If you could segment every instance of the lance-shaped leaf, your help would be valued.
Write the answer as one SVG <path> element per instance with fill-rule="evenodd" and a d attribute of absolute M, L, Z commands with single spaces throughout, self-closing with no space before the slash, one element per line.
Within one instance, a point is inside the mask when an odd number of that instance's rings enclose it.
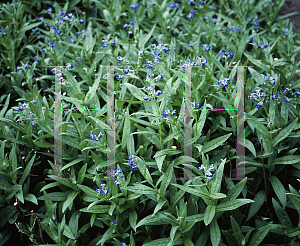
<path fill-rule="evenodd" d="M 226 211 L 233 210 L 239 207 L 248 203 L 250 203 L 254 202 L 253 200 L 249 199 L 235 199 L 237 200 L 233 200 L 222 203 L 216 206 L 216 212 Z"/>
<path fill-rule="evenodd" d="M 298 120 L 298 118 L 296 118 L 292 123 L 281 131 L 272 141 L 272 148 L 273 148 L 281 141 L 289 136 L 289 135 L 292 131 L 296 124 Z"/>

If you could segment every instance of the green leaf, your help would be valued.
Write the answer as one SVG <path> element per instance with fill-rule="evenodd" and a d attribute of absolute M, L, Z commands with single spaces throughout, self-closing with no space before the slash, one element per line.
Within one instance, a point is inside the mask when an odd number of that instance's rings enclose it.
<path fill-rule="evenodd" d="M 291 228 L 287 230 L 286 231 L 286 235 L 289 237 L 295 237 L 299 235 L 300 233 L 300 227 L 293 227 L 295 228 Z"/>
<path fill-rule="evenodd" d="M 154 24 L 154 25 L 150 32 L 144 37 L 139 39 L 139 47 L 140 49 L 144 49 L 145 44 L 146 44 L 151 37 L 156 27 L 156 24 Z"/>
<path fill-rule="evenodd" d="M 108 212 L 110 208 L 110 205 L 96 205 L 88 209 L 87 207 L 79 210 L 80 212 L 95 213 L 102 213 L 100 214 L 104 213 L 103 214 L 109 213 Z"/>
<path fill-rule="evenodd" d="M 8 221 L 16 212 L 17 211 L 15 207 L 12 205 L 10 205 L 0 209 L 0 215 L 1 213 L 0 220 L 0 228 L 4 228 L 3 227 Z"/>
<path fill-rule="evenodd" d="M 63 192 L 54 192 L 47 194 L 50 200 L 47 200 L 52 202 L 53 201 L 57 202 L 55 201 L 65 201 L 67 197 L 67 194 Z M 42 196 L 37 199 L 39 200 L 44 200 L 44 197 Z M 44 196 L 46 196 L 45 194 L 44 192 Z"/>
<path fill-rule="evenodd" d="M 125 117 L 125 122 L 123 127 L 122 144 L 122 148 L 123 150 L 125 146 L 126 146 L 129 135 L 130 134 L 131 122 L 129 114 L 129 110 L 127 107 Z"/>
<path fill-rule="evenodd" d="M 168 245 L 168 244 L 171 240 L 171 238 L 169 237 L 167 238 L 163 238 L 154 240 L 145 244 L 142 245 L 144 246 L 164 246 Z M 180 239 L 176 241 L 173 245 L 184 245 L 181 243 L 183 243 L 182 239 Z"/>
<path fill-rule="evenodd" d="M 207 144 L 206 143 L 202 149 L 202 152 L 203 154 L 208 152 L 218 147 L 224 143 L 232 134 L 233 133 L 229 133 L 229 134 L 219 137 L 211 141 L 210 140 Z"/>
<path fill-rule="evenodd" d="M 36 196 L 32 194 L 28 194 L 24 196 L 24 200 L 30 201 L 31 202 L 37 205 L 38 205 L 38 202 Z"/>
<path fill-rule="evenodd" d="M 234 218 L 230 215 L 231 224 L 233 232 L 233 234 L 239 245 L 240 246 L 242 246 L 242 242 L 244 238 L 244 237 L 238 224 Z"/>
<path fill-rule="evenodd" d="M 9 105 L 10 95 L 9 93 L 8 95 L 5 102 L 3 107 L 0 112 L 0 118 L 4 118 L 4 115 Z"/>
<path fill-rule="evenodd" d="M 265 72 L 269 72 L 270 70 L 269 66 L 266 65 L 261 62 L 260 60 L 254 59 L 252 55 L 244 53 L 245 56 L 255 65 L 259 68 L 263 69 Z"/>
<path fill-rule="evenodd" d="M 174 163 L 171 164 L 170 163 L 166 171 L 163 176 L 162 182 L 160 188 L 160 193 L 163 198 L 164 196 L 168 186 L 169 185 L 172 178 L 173 171 L 173 167 Z"/>
<path fill-rule="evenodd" d="M 93 97 L 96 95 L 97 90 L 99 86 L 100 81 L 102 72 L 102 66 L 101 66 L 99 74 L 98 73 L 97 78 L 93 84 L 93 86 L 88 88 L 90 89 L 89 90 L 85 97 L 84 102 L 85 105 L 88 105 Z M 91 31 L 90 32 L 91 34 Z"/>
<path fill-rule="evenodd" d="M 204 216 L 204 222 L 205 226 L 209 225 L 213 219 L 215 215 L 216 207 L 215 205 L 208 205 L 205 211 Z"/>
<path fill-rule="evenodd" d="M 212 180 L 213 182 L 212 181 L 210 192 L 213 193 L 219 193 L 220 191 L 221 185 L 223 174 L 224 167 L 226 159 L 227 158 L 225 158 L 218 167 L 216 172 L 215 172 L 214 176 Z"/>
<path fill-rule="evenodd" d="M 245 146 L 256 158 L 256 151 L 254 146 L 252 142 L 247 139 L 243 139 L 245 140 Z"/>
<path fill-rule="evenodd" d="M 52 148 L 53 146 L 53 144 L 39 141 L 33 141 L 33 142 L 37 147 L 44 148 Z"/>
<path fill-rule="evenodd" d="M 70 192 L 69 192 L 67 196 L 67 198 L 63 205 L 62 209 L 62 213 L 64 213 L 71 203 L 73 203 L 74 200 L 79 193 L 80 192 L 78 192 L 74 190 Z"/>
<path fill-rule="evenodd" d="M 216 208 L 216 212 L 227 211 L 233 210 L 239 207 L 248 203 L 250 203 L 254 202 L 253 200 L 249 199 L 236 199 L 234 200 L 229 201 L 219 204 Z"/>
<path fill-rule="evenodd" d="M 28 164 L 27 164 L 22 176 L 22 177 L 19 183 L 21 185 L 23 185 L 28 175 L 29 174 L 33 164 L 34 160 L 36 156 L 36 153 L 31 159 Z"/>
<path fill-rule="evenodd" d="M 211 241 L 213 246 L 218 246 L 221 240 L 221 232 L 219 226 L 217 222 L 217 220 L 213 220 L 210 225 L 210 235 Z"/>
<path fill-rule="evenodd" d="M 87 163 L 85 163 L 84 166 L 82 166 L 78 174 L 78 179 L 77 184 L 81 184 L 83 182 L 85 175 L 87 167 Z"/>
<path fill-rule="evenodd" d="M 264 77 L 259 73 L 255 70 L 250 67 L 248 67 L 248 69 L 250 72 L 252 76 L 257 84 L 263 84 L 264 82 Z"/>
<path fill-rule="evenodd" d="M 20 30 L 21 33 L 26 32 L 28 30 L 32 29 L 41 24 L 41 22 L 35 23 L 29 25 L 29 24 L 27 21 L 22 27 Z"/>
<path fill-rule="evenodd" d="M 296 118 L 292 123 L 281 131 L 272 141 L 272 148 L 273 148 L 281 141 L 289 136 L 298 120 L 298 118 Z"/>
<path fill-rule="evenodd" d="M 264 202 L 265 198 L 265 192 L 264 190 L 260 190 L 256 195 L 254 199 L 255 203 L 251 204 L 249 211 L 248 216 L 246 220 L 247 221 L 251 218 L 257 213 Z"/>
<path fill-rule="evenodd" d="M 76 159 L 72 161 L 66 165 L 63 166 L 61 170 L 63 171 L 64 170 L 78 163 L 79 162 L 83 161 L 83 159 L 79 158 L 81 159 Z"/>
<path fill-rule="evenodd" d="M 133 96 L 134 96 L 141 101 L 144 101 L 143 98 L 144 97 L 146 96 L 144 92 L 140 89 L 133 85 L 128 83 L 124 83 L 124 84 L 129 90 Z"/>
<path fill-rule="evenodd" d="M 159 211 L 166 201 L 167 200 L 163 201 L 160 201 L 156 206 L 154 211 L 152 215 L 153 216 Z"/>
<path fill-rule="evenodd" d="M 273 222 L 269 223 L 259 228 L 252 237 L 250 242 L 249 245 L 250 246 L 256 246 L 260 245 L 260 244 L 266 236 L 268 233 L 271 227 Z"/>
<path fill-rule="evenodd" d="M 233 200 L 235 200 L 239 195 L 242 191 L 246 183 L 247 179 L 247 177 L 245 178 L 239 182 L 231 189 L 230 189 L 226 195 L 227 195 L 228 199 Z"/>
<path fill-rule="evenodd" d="M 147 181 L 151 184 L 153 184 L 152 176 L 151 175 L 148 169 L 144 160 L 138 157 L 137 158 L 138 168 L 140 172 Z"/>
<path fill-rule="evenodd" d="M 159 172 L 161 172 L 164 159 L 165 159 L 166 155 L 162 155 L 164 156 L 155 157 L 155 160 L 159 170 Z"/>
<path fill-rule="evenodd" d="M 207 199 L 210 199 L 210 195 L 203 192 L 197 190 L 193 188 L 188 187 L 181 185 L 176 184 L 172 184 L 172 185 L 177 187 L 181 189 L 179 190 L 182 190 L 194 195 L 198 197 L 203 197 Z"/>
<path fill-rule="evenodd" d="M 184 194 L 185 192 L 184 190 L 180 189 L 179 191 L 175 193 L 175 195 L 171 201 L 171 207 L 172 209 L 181 198 Z M 188 180 L 184 185 L 184 186 L 188 186 L 192 181 L 193 180 Z"/>
<path fill-rule="evenodd" d="M 273 197 L 272 199 L 273 207 L 278 218 L 282 225 L 287 225 L 285 226 L 293 227 L 293 226 L 288 214 L 287 213 Z"/>
<path fill-rule="evenodd" d="M 135 229 L 137 220 L 137 212 L 135 210 L 131 210 L 133 211 L 130 211 L 129 216 L 129 222 L 132 228 Z"/>
<path fill-rule="evenodd" d="M 138 222 L 139 223 L 135 226 L 134 230 L 136 231 L 137 228 L 143 225 L 159 225 L 168 224 L 168 222 L 164 221 L 156 215 L 152 217 L 152 215 L 149 215 L 147 216 Z"/>
<path fill-rule="evenodd" d="M 283 185 L 277 177 L 273 176 L 271 176 L 270 178 L 269 176 L 269 181 L 270 181 L 272 186 L 275 193 L 279 199 L 284 208 L 286 207 L 286 198 L 285 189 Z"/>
<path fill-rule="evenodd" d="M 282 165 L 295 164 L 300 162 L 300 155 L 287 155 L 289 156 L 285 156 L 277 158 L 272 162 L 272 165 Z"/>
<path fill-rule="evenodd" d="M 157 194 L 155 190 L 147 186 L 140 184 L 134 183 L 134 186 L 122 187 L 120 188 L 123 189 L 128 190 L 135 193 L 140 194 L 145 194 L 157 196 L 155 195 Z"/>
<path fill-rule="evenodd" d="M 12 167 L 13 174 L 12 176 L 12 180 L 16 182 L 17 176 L 17 158 L 16 154 L 15 145 L 14 145 L 9 155 L 9 160 L 10 164 Z"/>

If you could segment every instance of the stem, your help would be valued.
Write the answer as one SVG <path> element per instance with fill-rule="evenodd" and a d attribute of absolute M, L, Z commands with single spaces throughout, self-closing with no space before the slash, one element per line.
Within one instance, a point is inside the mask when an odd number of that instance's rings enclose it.
<path fill-rule="evenodd" d="M 265 192 L 265 200 L 267 211 L 267 212 L 269 211 L 267 203 L 267 189 L 268 191 L 267 187 L 266 180 L 265 170 L 263 158 L 262 157 L 263 172 L 264 176 Z M 263 155 L 263 150 L 262 141 L 262 137 L 261 139 L 261 155 Z"/>

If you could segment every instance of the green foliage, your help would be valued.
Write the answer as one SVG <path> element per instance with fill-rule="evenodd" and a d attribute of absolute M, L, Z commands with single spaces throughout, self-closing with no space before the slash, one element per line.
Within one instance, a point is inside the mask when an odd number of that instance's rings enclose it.
<path fill-rule="evenodd" d="M 300 84 L 292 78 L 299 73 L 296 56 L 299 52 L 298 30 L 290 31 L 295 27 L 284 19 L 292 15 L 277 16 L 284 1 L 255 0 L 247 1 L 181 1 L 180 6 L 169 1 L 153 2 L 142 0 L 135 9 L 129 1 L 115 0 L 110 2 L 69 0 L 62 4 L 55 1 L 42 2 L 35 0 L 1 4 L 0 67 L 3 72 L 0 76 L 0 206 L 0 245 L 18 245 L 21 239 L 25 245 L 130 245 L 175 245 L 200 246 L 237 245 L 241 246 L 268 245 L 298 245 L 300 230 L 300 197 L 298 189 L 300 176 L 299 128 Z M 244 118 L 240 119 L 240 102 L 242 96 L 238 89 L 241 82 L 244 87 Z M 245 148 L 245 156 L 236 156 L 237 142 Z M 235 181 L 238 167 L 246 172 Z M 243 64 L 248 66 L 249 73 L 241 74 Z M 60 76 L 53 70 L 56 66 L 62 66 Z M 245 119 L 243 131 L 237 129 Z M 114 118 L 114 127 L 107 123 Z M 240 140 L 238 133 L 244 136 L 244 141 Z M 239 165 L 231 165 L 237 160 Z"/>

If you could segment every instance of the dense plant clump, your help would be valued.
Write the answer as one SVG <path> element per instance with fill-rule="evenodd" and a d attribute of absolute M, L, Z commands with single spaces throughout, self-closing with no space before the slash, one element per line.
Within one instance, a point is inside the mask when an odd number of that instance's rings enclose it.
<path fill-rule="evenodd" d="M 292 79 L 300 70 L 295 58 L 299 51 L 298 30 L 286 19 L 292 15 L 277 16 L 284 2 L 280 0 L 219 1 L 122 1 L 67 1 L 62 4 L 57 2 L 33 0 L 1 3 L 1 18 L 0 41 L 2 59 L 0 63 L 2 73 L 0 79 L 0 245 L 111 245 L 120 246 L 183 245 L 187 246 L 250 245 L 300 245 L 300 197 L 299 193 L 300 163 L 300 82 Z M 239 117 L 241 97 L 243 98 L 243 130 L 237 130 L 241 124 Z M 244 176 L 237 176 L 239 165 L 234 165 L 237 160 L 244 165 Z M 237 144 L 244 146 L 245 156 L 237 155 Z M 188 109 L 191 103 L 191 117 L 187 117 Z M 239 88 L 244 88 L 244 97 Z M 241 142 L 238 133 L 244 137 Z"/>

